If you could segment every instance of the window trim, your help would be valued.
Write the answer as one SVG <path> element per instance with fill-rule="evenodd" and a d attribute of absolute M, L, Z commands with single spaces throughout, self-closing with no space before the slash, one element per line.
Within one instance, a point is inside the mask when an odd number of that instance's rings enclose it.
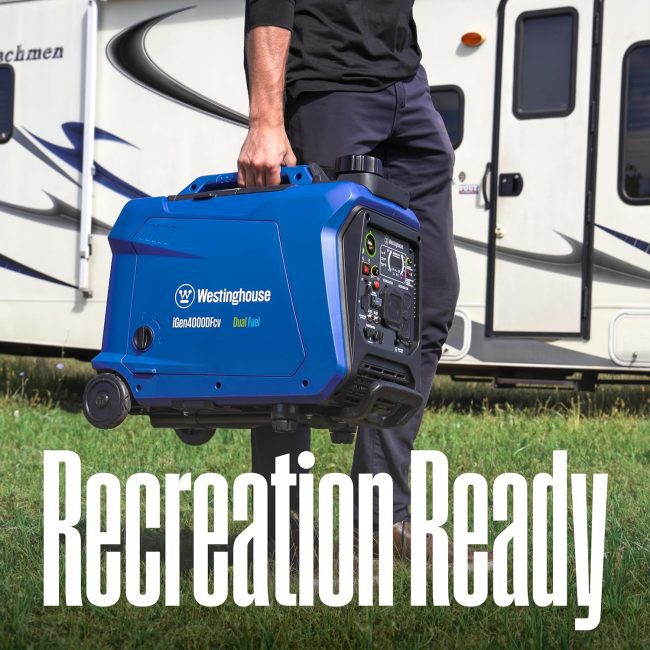
<path fill-rule="evenodd" d="M 429 93 L 430 97 L 434 92 L 447 92 L 451 91 L 457 93 L 459 97 L 459 116 L 458 135 L 457 142 L 452 141 L 451 143 L 454 150 L 458 149 L 462 143 L 464 138 L 465 108 L 465 94 L 460 86 L 452 84 L 448 84 L 446 85 L 435 85 L 429 86 Z M 434 108 L 437 110 L 434 102 Z"/>
<path fill-rule="evenodd" d="M 576 95 L 579 19 L 579 12 L 573 7 L 568 6 L 543 10 L 527 11 L 518 16 L 515 27 L 515 46 L 513 87 L 512 110 L 515 117 L 520 120 L 535 119 L 558 118 L 566 117 L 572 114 L 575 109 Z M 523 59 L 523 50 L 524 40 L 523 36 L 524 22 L 530 18 L 558 16 L 571 15 L 573 19 L 573 26 L 571 50 L 570 85 L 569 108 L 561 110 L 549 110 L 529 112 L 523 112 L 518 109 L 518 102 L 520 90 L 520 76 Z"/>
<path fill-rule="evenodd" d="M 14 111 L 15 105 L 15 74 L 13 66 L 6 64 L 0 64 L 0 69 L 5 69 L 9 70 L 11 81 L 11 86 L 12 92 L 10 114 L 10 123 L 7 138 L 0 138 L 0 145 L 5 144 L 12 140 L 13 134 Z"/>
<path fill-rule="evenodd" d="M 646 47 L 650 47 L 650 40 L 645 40 L 636 42 L 629 46 L 624 55 L 623 59 L 621 85 L 621 95 L 619 137 L 618 180 L 618 193 L 622 201 L 628 205 L 637 206 L 650 204 L 650 197 L 644 198 L 634 198 L 627 195 L 625 189 L 625 175 L 624 171 L 625 151 L 625 138 L 627 122 L 627 115 L 629 83 L 629 64 L 631 56 L 636 49 Z"/>

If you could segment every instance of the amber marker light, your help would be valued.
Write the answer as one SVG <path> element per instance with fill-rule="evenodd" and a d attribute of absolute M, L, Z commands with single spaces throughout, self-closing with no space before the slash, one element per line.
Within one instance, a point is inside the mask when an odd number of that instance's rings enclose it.
<path fill-rule="evenodd" d="M 462 44 L 468 47 L 477 47 L 484 43 L 486 37 L 485 33 L 481 32 L 466 32 L 461 38 Z"/>

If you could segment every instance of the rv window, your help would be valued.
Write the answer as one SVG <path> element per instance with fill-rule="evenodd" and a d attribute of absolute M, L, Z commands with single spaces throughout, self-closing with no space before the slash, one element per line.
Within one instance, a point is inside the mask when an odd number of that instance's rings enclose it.
<path fill-rule="evenodd" d="M 623 75 L 623 89 L 621 155 L 619 190 L 623 199 L 629 203 L 650 203 L 650 40 L 632 46 L 625 55 Z"/>
<path fill-rule="evenodd" d="M 14 77 L 13 68 L 8 65 L 0 65 L 0 144 L 4 144 L 10 140 L 13 128 L 14 83 Z"/>
<path fill-rule="evenodd" d="M 573 110 L 575 102 L 575 89 L 578 15 L 573 9 L 562 9 L 531 12 L 524 13 L 517 19 L 513 110 L 516 117 L 523 119 L 561 117 L 569 115 Z"/>
<path fill-rule="evenodd" d="M 430 89 L 432 100 L 435 107 L 440 114 L 446 126 L 453 148 L 456 149 L 460 146 L 463 138 L 464 122 L 464 95 L 462 90 L 456 86 L 432 86 Z"/>

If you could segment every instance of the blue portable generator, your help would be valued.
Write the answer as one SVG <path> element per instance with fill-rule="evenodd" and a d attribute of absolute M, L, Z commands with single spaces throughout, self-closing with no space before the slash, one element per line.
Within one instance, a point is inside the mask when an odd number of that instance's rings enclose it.
<path fill-rule="evenodd" d="M 119 425 L 128 414 L 149 415 L 153 427 L 173 427 L 185 443 L 205 443 L 219 427 L 247 428 L 270 423 L 275 431 L 293 431 L 300 424 L 331 430 L 334 442 L 351 442 L 359 424 L 387 428 L 403 425 L 420 407 L 420 242 L 418 221 L 408 206 L 409 195 L 383 178 L 380 160 L 367 156 L 346 156 L 337 161 L 335 182 L 330 180 L 316 164 L 282 169 L 282 184 L 276 187 L 239 189 L 235 173 L 200 177 L 174 196 L 132 200 L 125 206 L 108 238 L 113 255 L 102 349 L 92 364 L 99 373 L 87 384 L 83 400 L 84 413 L 92 425 L 105 430 Z"/>

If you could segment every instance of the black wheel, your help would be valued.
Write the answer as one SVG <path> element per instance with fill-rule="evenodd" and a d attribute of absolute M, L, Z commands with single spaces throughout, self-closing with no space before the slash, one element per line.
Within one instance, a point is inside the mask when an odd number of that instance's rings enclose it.
<path fill-rule="evenodd" d="M 177 435 L 183 443 L 194 446 L 202 445 L 210 441 L 215 433 L 215 429 L 193 428 L 180 428 L 175 430 Z"/>
<path fill-rule="evenodd" d="M 114 428 L 121 424 L 127 416 L 131 408 L 131 396 L 126 382 L 119 376 L 109 373 L 101 373 L 89 381 L 84 391 L 83 400 L 83 411 L 86 418 L 95 428 L 108 429 Z"/>

